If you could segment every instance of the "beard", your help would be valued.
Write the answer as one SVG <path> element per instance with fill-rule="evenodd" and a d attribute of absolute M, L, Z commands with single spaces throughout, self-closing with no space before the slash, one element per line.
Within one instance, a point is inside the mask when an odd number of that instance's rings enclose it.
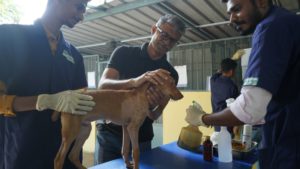
<path fill-rule="evenodd" d="M 257 24 L 254 25 L 250 25 L 250 27 L 248 29 L 239 31 L 241 36 L 242 35 L 244 35 L 242 36 L 252 34 L 255 30 Z"/>
<path fill-rule="evenodd" d="M 251 14 L 248 19 L 248 21 L 242 20 L 244 21 L 238 21 L 233 24 L 233 25 L 236 31 L 237 30 L 240 34 L 241 35 L 247 35 L 252 34 L 255 30 L 256 27 L 263 18 L 262 14 L 261 14 L 257 8 L 253 8 L 253 12 Z M 241 25 L 243 24 L 248 24 L 249 26 L 248 28 L 244 29 L 242 29 Z"/>

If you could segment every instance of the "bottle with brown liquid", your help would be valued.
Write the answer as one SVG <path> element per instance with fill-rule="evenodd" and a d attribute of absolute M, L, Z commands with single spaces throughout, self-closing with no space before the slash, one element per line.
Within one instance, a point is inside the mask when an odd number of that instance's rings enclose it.
<path fill-rule="evenodd" d="M 210 136 L 206 136 L 206 138 L 204 142 L 203 143 L 203 159 L 206 161 L 212 161 L 213 157 L 213 145 L 210 139 Z"/>

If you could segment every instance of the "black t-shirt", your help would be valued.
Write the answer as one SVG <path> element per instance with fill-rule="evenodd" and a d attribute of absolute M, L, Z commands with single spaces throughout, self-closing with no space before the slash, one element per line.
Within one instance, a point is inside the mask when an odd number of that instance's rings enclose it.
<path fill-rule="evenodd" d="M 108 64 L 108 68 L 113 68 L 118 71 L 120 76 L 120 80 L 124 79 L 128 79 L 137 77 L 143 74 L 148 71 L 152 71 L 161 68 L 166 70 L 170 72 L 177 85 L 178 79 L 178 74 L 172 65 L 167 61 L 166 56 L 164 56 L 160 59 L 156 60 L 151 59 L 147 52 L 148 42 L 139 47 L 122 46 L 115 49 Z M 139 142 L 151 141 L 154 135 L 153 133 L 153 129 L 152 125 L 153 121 L 147 117 L 144 122 L 139 131 Z M 117 132 L 120 137 L 122 136 L 122 130 L 121 126 L 111 125 L 109 131 L 113 130 L 113 132 Z"/>

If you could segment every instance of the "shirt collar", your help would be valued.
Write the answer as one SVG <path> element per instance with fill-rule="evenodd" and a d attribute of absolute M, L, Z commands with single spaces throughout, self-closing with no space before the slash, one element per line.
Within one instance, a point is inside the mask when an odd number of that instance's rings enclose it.
<path fill-rule="evenodd" d="M 49 41 L 55 41 L 57 44 L 61 39 L 61 34 L 62 36 L 61 30 L 58 35 L 53 34 L 50 30 L 49 32 L 49 29 L 41 22 L 42 25 L 46 33 L 46 35 Z"/>
<path fill-rule="evenodd" d="M 45 36 L 45 39 L 46 37 L 49 42 L 49 39 L 47 31 L 43 25 L 41 19 L 37 19 L 34 23 L 35 27 L 39 29 L 37 30 L 40 30 L 41 34 L 41 36 Z M 66 41 L 65 40 L 63 35 L 61 31 L 60 32 L 58 39 L 58 49 L 61 48 L 62 50 L 67 49 L 71 48 L 70 47 L 70 44 Z"/>
<path fill-rule="evenodd" d="M 141 47 L 142 56 L 143 58 L 147 58 L 151 60 L 152 60 L 148 53 L 148 49 L 149 43 L 148 42 L 144 43 Z M 157 61 L 161 60 L 165 60 L 166 58 L 166 53 L 164 56 L 157 60 Z"/>
<path fill-rule="evenodd" d="M 270 16 L 273 11 L 274 11 L 276 7 L 273 5 L 271 5 L 268 10 L 264 18 L 262 19 L 264 20 Z"/>
<path fill-rule="evenodd" d="M 147 58 L 151 59 L 150 58 L 150 57 L 147 50 L 148 48 L 149 43 L 144 43 L 141 47 L 142 57 Z"/>

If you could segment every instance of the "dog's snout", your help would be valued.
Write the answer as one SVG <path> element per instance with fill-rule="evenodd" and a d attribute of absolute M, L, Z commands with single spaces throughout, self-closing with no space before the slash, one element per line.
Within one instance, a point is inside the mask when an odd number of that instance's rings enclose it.
<path fill-rule="evenodd" d="M 175 100 L 179 100 L 183 98 L 184 97 L 182 93 L 176 88 L 175 92 L 172 93 L 171 98 L 171 99 Z"/>

